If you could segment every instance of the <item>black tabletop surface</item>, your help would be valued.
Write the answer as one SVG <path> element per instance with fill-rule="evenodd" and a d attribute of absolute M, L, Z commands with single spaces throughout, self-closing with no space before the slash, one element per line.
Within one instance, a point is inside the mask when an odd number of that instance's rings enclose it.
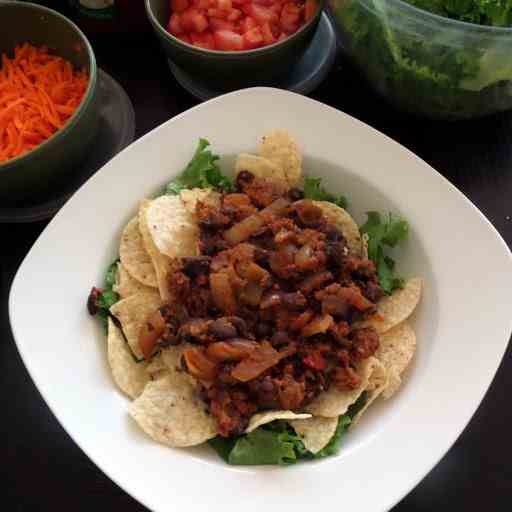
<path fill-rule="evenodd" d="M 34 224 L 0 225 L 0 442 L 0 457 L 3 488 L 2 511 L 68 510 L 88 512 L 98 506 L 105 510 L 142 511 L 146 509 L 112 482 L 86 457 L 58 423 L 42 399 L 23 366 L 10 331 L 7 303 L 11 280 L 27 252 L 48 222 L 39 222 Z M 358 73 L 340 56 L 327 79 L 311 96 L 365 122 L 395 139 L 416 153 L 444 175 L 476 204 L 494 225 L 511 247 L 512 241 L 512 112 L 470 122 L 450 123 L 409 118 L 388 106 L 365 86 Z M 419 485 L 394 508 L 394 512 L 415 511 L 422 512 L 463 510 L 470 512 L 510 510 L 512 475 L 512 445 L 510 438 L 512 411 L 507 391 L 512 389 L 512 365 L 510 347 L 485 398 L 469 424 L 453 447 Z M 120 44 L 114 39 L 97 41 L 94 45 L 99 65 L 116 79 L 125 88 L 135 107 L 138 137 L 179 113 L 196 104 L 196 100 L 181 88 L 170 74 L 164 58 L 151 34 L 139 38 L 129 38 Z M 53 2 L 63 13 L 67 11 L 64 3 Z M 455 373 L 465 368 L 454 368 Z"/>

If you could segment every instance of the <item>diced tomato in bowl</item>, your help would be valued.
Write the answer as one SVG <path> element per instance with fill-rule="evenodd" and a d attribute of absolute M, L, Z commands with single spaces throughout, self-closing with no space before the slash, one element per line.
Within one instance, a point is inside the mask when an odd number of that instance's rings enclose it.
<path fill-rule="evenodd" d="M 279 82 L 292 72 L 312 41 L 321 18 L 321 9 L 325 0 L 145 0 L 148 18 L 176 76 L 180 76 L 174 71 L 180 71 L 209 90 L 225 92 L 242 88 Z"/>
<path fill-rule="evenodd" d="M 174 36 L 195 46 L 205 49 L 223 51 L 243 51 L 252 50 L 283 41 L 290 35 L 296 32 L 313 17 L 318 7 L 317 0 L 170 0 L 171 13 L 167 26 L 167 31 Z"/>

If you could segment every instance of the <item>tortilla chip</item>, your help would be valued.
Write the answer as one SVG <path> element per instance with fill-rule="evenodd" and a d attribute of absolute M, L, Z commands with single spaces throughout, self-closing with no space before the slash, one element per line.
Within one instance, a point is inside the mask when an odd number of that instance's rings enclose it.
<path fill-rule="evenodd" d="M 108 360 L 112 373 L 113 378 L 119 389 L 130 397 L 135 398 L 141 394 L 145 386 L 149 380 L 149 376 L 146 370 L 146 362 L 137 363 L 134 359 L 120 329 L 116 326 L 110 317 L 108 320 L 108 331 L 107 346 Z"/>
<path fill-rule="evenodd" d="M 364 360 L 357 369 L 357 373 L 361 378 L 361 383 L 359 387 L 355 389 L 343 391 L 338 390 L 335 386 L 331 386 L 328 390 L 322 393 L 311 402 L 304 410 L 316 416 L 320 416 L 330 418 L 338 417 L 346 412 L 351 404 L 357 401 L 359 397 L 368 386 L 370 376 L 376 363 L 375 358 L 371 357 Z"/>
<path fill-rule="evenodd" d="M 338 422 L 338 418 L 336 417 L 331 418 L 311 417 L 313 418 L 288 421 L 297 434 L 301 436 L 306 449 L 315 454 L 325 447 L 329 442 L 333 436 L 336 430 Z"/>
<path fill-rule="evenodd" d="M 161 354 L 162 353 L 158 353 L 149 361 L 146 367 L 146 372 L 153 378 L 157 378 L 167 372 L 167 367 L 163 361 Z"/>
<path fill-rule="evenodd" d="M 351 255 L 360 257 L 363 256 L 363 244 L 361 235 L 358 227 L 354 220 L 346 210 L 332 203 L 321 201 L 313 201 L 317 206 L 321 208 L 324 214 L 330 222 L 340 229 L 346 239 L 348 248 Z"/>
<path fill-rule="evenodd" d="M 417 277 L 408 280 L 405 284 L 404 288 L 395 290 L 392 294 L 381 299 L 377 305 L 378 314 L 382 318 L 371 318 L 364 322 L 364 326 L 372 326 L 381 334 L 386 332 L 408 318 L 414 311 L 420 299 L 422 287 L 422 279 Z"/>
<path fill-rule="evenodd" d="M 274 163 L 283 170 L 286 180 L 291 186 L 295 186 L 302 179 L 302 154 L 298 146 L 287 130 L 283 129 L 274 129 L 264 135 L 259 147 L 259 152 L 261 156 L 266 158 Z"/>
<path fill-rule="evenodd" d="M 145 200 L 141 202 L 139 210 L 139 228 L 142 235 L 145 248 L 151 259 L 154 269 L 156 275 L 156 279 L 160 293 L 160 296 L 165 300 L 170 299 L 167 284 L 167 274 L 176 270 L 177 262 L 165 255 L 161 254 L 154 243 L 150 234 L 146 218 L 146 212 L 151 203 L 151 200 Z"/>
<path fill-rule="evenodd" d="M 133 278 L 127 271 L 125 267 L 122 263 L 118 263 L 116 277 L 116 281 L 112 289 L 121 296 L 121 300 L 137 293 L 146 292 L 153 292 L 155 289 L 152 287 L 147 286 L 143 284 L 139 281 Z"/>
<path fill-rule="evenodd" d="M 267 411 L 253 415 L 250 420 L 248 426 L 245 431 L 247 433 L 251 432 L 256 429 L 260 426 L 271 422 L 277 420 L 281 420 L 304 419 L 311 418 L 311 414 L 307 414 L 301 413 L 297 414 L 292 411 L 288 410 L 278 410 L 276 411 Z"/>
<path fill-rule="evenodd" d="M 193 346 L 189 343 L 182 343 L 176 346 L 172 346 L 162 349 L 161 354 L 162 360 L 167 369 L 169 369 L 173 374 L 177 373 L 182 374 L 188 378 L 190 382 L 197 386 L 199 388 L 200 386 L 197 380 L 185 371 L 183 370 L 181 362 L 184 351 L 188 348 Z"/>
<path fill-rule="evenodd" d="M 243 153 L 238 155 L 235 165 L 235 177 L 242 171 L 247 171 L 259 178 L 263 178 L 267 180 L 287 182 L 287 179 L 283 169 L 280 165 L 273 162 L 264 157 Z"/>
<path fill-rule="evenodd" d="M 199 229 L 194 215 L 189 212 L 180 197 L 176 195 L 174 196 L 164 195 L 152 201 L 148 206 L 145 213 L 145 217 L 148 229 L 153 242 L 160 253 L 167 256 L 172 259 L 190 256 L 194 256 L 198 254 L 198 249 Z"/>
<path fill-rule="evenodd" d="M 397 391 L 401 384 L 401 375 L 408 366 L 414 354 L 416 347 L 416 337 L 413 330 L 406 320 L 380 336 L 380 345 L 378 350 L 375 355 L 382 363 L 387 370 L 389 375 L 389 383 L 383 393 L 384 398 L 389 398 Z"/>
<path fill-rule="evenodd" d="M 180 197 L 186 209 L 191 215 L 195 216 L 197 202 L 200 201 L 209 204 L 216 205 L 220 205 L 220 194 L 211 189 L 192 188 L 194 189 L 185 189 L 180 192 Z"/>
<path fill-rule="evenodd" d="M 148 316 L 162 305 L 162 301 L 156 290 L 149 293 L 140 293 L 133 295 L 114 304 L 110 309 L 111 314 L 115 316 L 121 324 L 123 332 L 130 347 L 133 353 L 138 359 L 142 359 L 143 355 L 139 346 L 139 334 L 143 323 L 147 320 Z"/>
<path fill-rule="evenodd" d="M 380 361 L 376 361 L 372 371 L 366 391 L 367 393 L 367 398 L 364 405 L 353 418 L 350 425 L 352 427 L 359 421 L 361 417 L 368 408 L 386 389 L 389 383 L 389 378 L 388 373 L 384 365 Z"/>
<path fill-rule="evenodd" d="M 139 230 L 139 226 L 137 218 L 133 218 L 126 226 L 123 231 L 119 250 L 121 263 L 130 275 L 135 279 L 145 285 L 151 287 L 157 287 L 157 281 L 155 271 L 150 257 L 144 245 L 142 236 Z"/>
<path fill-rule="evenodd" d="M 154 440 L 171 447 L 183 447 L 201 444 L 217 435 L 216 426 L 212 417 L 206 412 L 205 405 L 200 396 L 196 387 L 192 386 L 189 380 L 181 377 L 186 375 L 182 371 L 182 375 L 170 373 L 156 380 L 150 381 L 146 386 L 142 395 L 130 404 L 129 412 L 144 432 Z"/>

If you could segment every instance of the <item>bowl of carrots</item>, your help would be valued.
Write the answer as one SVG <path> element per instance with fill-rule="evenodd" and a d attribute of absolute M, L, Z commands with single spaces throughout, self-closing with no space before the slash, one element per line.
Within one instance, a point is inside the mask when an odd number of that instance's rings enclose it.
<path fill-rule="evenodd" d="M 0 198 L 4 204 L 15 204 L 35 198 L 39 199 L 54 187 L 64 182 L 84 156 L 92 144 L 99 118 L 98 100 L 95 57 L 92 48 L 84 35 L 70 20 L 53 10 L 31 3 L 3 0 L 0 4 Z"/>
<path fill-rule="evenodd" d="M 210 88 L 223 91 L 263 84 L 267 85 L 289 73 L 308 47 L 316 31 L 323 5 L 323 0 L 145 0 L 148 18 L 168 58 L 191 76 L 205 83 Z"/>

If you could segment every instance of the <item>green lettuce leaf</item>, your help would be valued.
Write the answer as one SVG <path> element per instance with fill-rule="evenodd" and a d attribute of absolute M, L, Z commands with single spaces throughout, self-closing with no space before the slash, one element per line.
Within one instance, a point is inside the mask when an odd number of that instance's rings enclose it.
<path fill-rule="evenodd" d="M 209 148 L 210 144 L 207 140 L 201 138 L 193 157 L 181 174 L 167 185 L 164 194 L 173 195 L 179 194 L 183 189 L 200 188 L 212 188 L 220 191 L 229 192 L 233 190 L 233 186 L 229 177 L 223 175 L 217 163 L 220 157 L 212 152 Z"/>
<path fill-rule="evenodd" d="M 331 202 L 343 208 L 347 208 L 347 200 L 344 196 L 340 195 L 337 196 L 326 191 L 321 185 L 322 178 L 305 176 L 304 179 L 304 197 L 308 199 L 322 201 L 326 201 Z"/>
<path fill-rule="evenodd" d="M 230 438 L 226 438 L 219 436 L 209 441 L 210 446 L 228 463 L 232 465 L 251 465 L 274 464 L 284 465 L 296 462 L 298 457 L 306 451 L 301 439 L 285 422 L 276 421 L 259 428 L 248 434 Z"/>
<path fill-rule="evenodd" d="M 119 301 L 120 297 L 113 289 L 116 279 L 119 259 L 117 259 L 111 263 L 107 269 L 104 281 L 104 285 L 101 293 L 98 298 L 97 303 L 98 310 L 96 314 L 100 319 L 104 325 L 106 330 L 108 323 L 109 309 L 114 304 Z"/>
<path fill-rule="evenodd" d="M 368 238 L 368 257 L 375 263 L 379 279 L 379 283 L 386 293 L 391 293 L 394 289 L 403 287 L 404 279 L 394 274 L 395 263 L 393 259 L 385 253 L 385 246 L 394 247 L 401 241 L 407 238 L 409 229 L 408 224 L 405 220 L 394 216 L 390 213 L 384 219 L 379 212 L 371 211 L 367 213 L 367 221 L 364 225 L 360 227 L 361 232 L 367 234 Z"/>
<path fill-rule="evenodd" d="M 363 406 L 366 401 L 366 393 L 363 393 L 359 399 L 350 407 L 346 414 L 339 416 L 335 433 L 327 445 L 316 454 L 309 452 L 305 447 L 301 438 L 286 421 L 278 420 L 262 426 L 250 433 L 235 437 L 229 438 L 218 436 L 207 443 L 230 465 L 255 465 L 270 464 L 287 465 L 295 463 L 302 459 L 317 459 L 336 454 L 339 450 L 343 436 L 350 424 L 352 419 Z"/>

